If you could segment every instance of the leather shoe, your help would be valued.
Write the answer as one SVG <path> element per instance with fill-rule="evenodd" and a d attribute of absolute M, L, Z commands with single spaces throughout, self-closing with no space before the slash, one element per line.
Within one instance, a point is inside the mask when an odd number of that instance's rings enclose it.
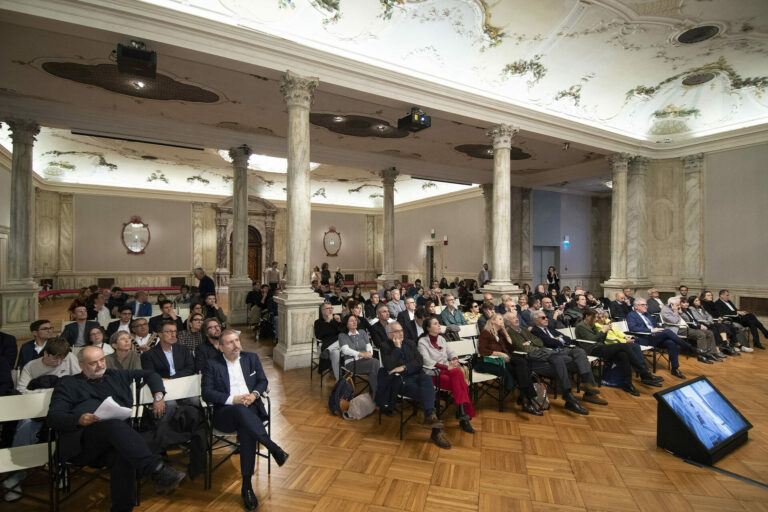
<path fill-rule="evenodd" d="M 186 474 L 175 469 L 170 465 L 163 463 L 160 468 L 151 475 L 151 479 L 154 485 L 156 492 L 161 495 L 172 493 L 179 484 L 186 476 Z"/>
<path fill-rule="evenodd" d="M 577 401 L 565 401 L 565 407 L 566 409 L 575 413 L 583 415 L 588 415 L 589 411 L 581 406 Z"/>
<path fill-rule="evenodd" d="M 707 357 L 703 355 L 699 355 L 697 358 L 698 361 L 707 364 L 713 364 Z"/>
<path fill-rule="evenodd" d="M 641 379 L 641 383 L 648 386 L 657 387 L 662 387 L 662 383 L 656 380 L 645 379 Z"/>
<path fill-rule="evenodd" d="M 448 439 L 442 431 L 433 432 L 430 437 L 431 441 L 440 448 L 445 449 L 451 449 L 451 444 Z"/>
<path fill-rule="evenodd" d="M 468 420 L 460 420 L 459 425 L 460 427 L 463 431 L 474 435 L 475 431 L 471 425 L 471 422 Z"/>
<path fill-rule="evenodd" d="M 761 344 L 757 344 L 753 347 L 762 350 L 766 350 L 766 347 Z"/>
<path fill-rule="evenodd" d="M 258 500 L 255 494 L 251 488 L 247 488 L 249 489 L 244 489 L 241 493 L 243 500 L 245 510 L 251 511 L 257 509 L 258 505 Z"/>
<path fill-rule="evenodd" d="M 582 401 L 604 406 L 604 405 L 608 405 L 608 402 L 594 394 L 585 392 L 582 397 Z"/>
<path fill-rule="evenodd" d="M 674 368 L 673 370 L 672 368 L 671 374 L 676 377 L 681 379 L 685 379 L 686 378 L 684 374 L 678 369 L 680 368 Z"/>
<path fill-rule="evenodd" d="M 289 454 L 280 448 L 273 453 L 270 453 L 275 461 L 280 467 L 283 466 L 289 457 Z"/>
<path fill-rule="evenodd" d="M 427 416 L 426 415 L 423 425 L 427 428 L 443 428 L 443 422 L 439 419 L 435 413 L 433 413 Z"/>
<path fill-rule="evenodd" d="M 630 383 L 630 384 L 622 388 L 624 391 L 634 396 L 640 396 L 640 394 L 633 384 Z"/>
<path fill-rule="evenodd" d="M 583 388 L 585 392 L 590 393 L 588 394 L 596 395 L 600 394 L 600 390 L 595 386 L 590 383 L 584 382 L 581 383 L 581 388 Z"/>

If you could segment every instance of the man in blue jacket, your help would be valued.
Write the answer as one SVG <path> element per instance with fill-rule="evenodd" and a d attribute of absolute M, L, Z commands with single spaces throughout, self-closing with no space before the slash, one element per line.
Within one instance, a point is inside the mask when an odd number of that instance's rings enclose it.
<path fill-rule="evenodd" d="M 223 352 L 217 357 L 210 360 L 203 371 L 201 387 L 203 399 L 214 406 L 213 427 L 224 432 L 237 432 L 240 443 L 240 460 L 242 479 L 241 493 L 246 510 L 255 510 L 258 506 L 258 501 L 253 491 L 251 481 L 254 470 L 257 443 L 264 445 L 279 466 L 284 464 L 289 455 L 270 439 L 262 422 L 269 417 L 261 399 L 269 386 L 257 354 L 242 352 L 238 333 L 232 330 L 225 330 L 221 335 L 219 348 Z"/>

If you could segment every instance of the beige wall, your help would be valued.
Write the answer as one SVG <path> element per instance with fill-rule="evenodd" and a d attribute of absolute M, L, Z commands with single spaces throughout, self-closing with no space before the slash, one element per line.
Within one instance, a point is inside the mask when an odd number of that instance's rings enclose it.
<path fill-rule="evenodd" d="M 765 261 L 768 254 L 768 209 L 765 202 L 768 197 L 768 144 L 736 150 L 715 153 L 706 155 L 704 183 L 705 187 L 704 221 L 705 231 L 704 253 L 705 257 L 705 284 L 718 287 L 742 287 L 759 291 L 760 295 L 768 296 L 768 266 Z"/>
<path fill-rule="evenodd" d="M 75 225 L 74 272 L 99 272 L 112 270 L 125 271 L 188 271 L 191 267 L 191 246 L 192 240 L 191 217 L 191 203 L 165 200 L 98 196 L 94 195 L 76 195 L 74 199 Z M 123 223 L 128 222 L 132 215 L 139 215 L 149 226 L 151 239 L 144 255 L 129 255 L 120 240 Z"/>
<path fill-rule="evenodd" d="M 677 159 L 651 160 L 646 180 L 647 192 L 646 212 L 647 216 L 647 270 L 650 281 L 657 287 L 672 289 L 679 285 L 683 261 L 684 237 L 683 229 L 685 198 L 685 179 L 682 161 Z"/>
<path fill-rule="evenodd" d="M 343 273 L 352 273 L 356 274 L 356 279 L 361 280 L 366 266 L 366 243 L 367 239 L 366 226 L 366 215 L 362 213 L 340 213 L 321 211 L 312 211 L 311 244 L 310 264 L 320 266 L 323 262 L 327 262 L 332 273 L 336 267 L 341 267 Z M 332 225 L 341 236 L 342 244 L 336 257 L 327 256 L 323 244 L 323 237 Z"/>

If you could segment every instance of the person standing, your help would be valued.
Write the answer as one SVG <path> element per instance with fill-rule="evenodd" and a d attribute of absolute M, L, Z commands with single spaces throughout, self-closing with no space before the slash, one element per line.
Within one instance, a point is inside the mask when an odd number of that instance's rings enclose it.
<path fill-rule="evenodd" d="M 492 280 L 492 272 L 489 268 L 488 263 L 484 263 L 481 270 L 478 275 L 478 286 L 482 286 L 488 281 Z"/>
<path fill-rule="evenodd" d="M 205 271 L 199 267 L 193 270 L 193 272 L 196 278 L 199 280 L 198 289 L 200 297 L 205 297 L 212 294 L 215 295 L 216 293 L 215 284 L 212 278 L 206 275 Z"/>
<path fill-rule="evenodd" d="M 279 284 L 280 280 L 280 272 L 278 269 L 278 261 L 273 261 L 268 269 L 265 270 L 265 281 L 268 285 L 273 294 L 276 290 Z"/>
<path fill-rule="evenodd" d="M 556 290 L 559 294 L 560 286 L 560 280 L 559 275 L 554 266 L 549 266 L 547 273 L 546 280 L 549 292 Z"/>

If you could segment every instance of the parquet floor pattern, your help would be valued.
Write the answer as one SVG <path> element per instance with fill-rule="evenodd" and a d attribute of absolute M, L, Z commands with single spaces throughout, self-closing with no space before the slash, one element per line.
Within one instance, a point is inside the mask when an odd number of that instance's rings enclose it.
<path fill-rule="evenodd" d="M 559 398 L 542 418 L 523 414 L 510 398 L 501 414 L 488 398 L 475 405 L 479 415 L 472 421 L 477 434 L 462 433 L 448 411 L 446 432 L 454 448 L 444 451 L 429 442 L 429 431 L 419 427 L 420 416 L 411 420 L 400 442 L 397 419 L 384 417 L 380 426 L 376 414 L 359 421 L 346 421 L 329 415 L 326 402 L 333 382 L 328 377 L 321 392 L 316 375 L 310 384 L 308 368 L 283 372 L 271 363 L 272 343 L 255 340 L 244 332 L 246 349 L 259 353 L 270 381 L 273 419 L 273 437 L 291 456 L 283 468 L 273 465 L 271 477 L 267 475 L 266 465 L 259 461 L 252 483 L 260 502 L 259 511 L 368 512 L 401 511 L 476 511 L 481 512 L 612 511 L 667 512 L 732 511 L 768 512 L 768 492 L 709 470 L 691 466 L 656 447 L 656 402 L 651 394 L 658 389 L 637 385 L 642 395 L 636 398 L 616 389 L 601 388 L 610 406 L 588 405 L 590 416 L 579 416 L 565 411 Z M 768 481 L 768 353 L 758 351 L 720 364 L 705 365 L 683 357 L 681 368 L 689 378 L 705 373 L 754 426 L 748 443 L 718 463 L 720 467 L 759 481 Z M 217 511 L 241 510 L 239 458 L 235 455 L 215 472 L 212 490 L 204 491 L 201 479 L 184 481 L 173 496 L 156 496 L 150 485 L 143 486 L 143 503 L 134 510 L 146 512 Z M 66 504 L 63 511 L 86 511 L 109 510 L 108 484 L 98 482 Z M 0 510 L 47 510 L 28 501 L 12 505 L 0 504 Z M 667 386 L 680 383 L 665 370 L 659 370 Z"/>

